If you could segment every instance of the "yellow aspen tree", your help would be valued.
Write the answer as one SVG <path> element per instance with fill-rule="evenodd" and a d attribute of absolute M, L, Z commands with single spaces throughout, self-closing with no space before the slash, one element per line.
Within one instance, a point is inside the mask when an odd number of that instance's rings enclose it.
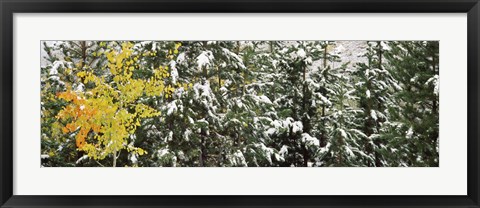
<path fill-rule="evenodd" d="M 133 71 L 139 68 L 140 61 L 138 55 L 133 55 L 132 42 L 123 42 L 120 50 L 111 49 L 106 52 L 108 76 L 99 76 L 87 71 L 78 72 L 77 76 L 83 79 L 84 83 L 94 84 L 93 88 L 84 92 L 74 91 L 69 86 L 65 92 L 58 93 L 57 97 L 64 100 L 68 103 L 58 114 L 56 118 L 66 124 L 62 129 L 63 133 L 76 133 L 76 145 L 78 151 L 83 151 L 97 162 L 111 156 L 114 168 L 120 151 L 125 149 L 129 152 L 133 152 L 141 156 L 148 153 L 141 148 L 133 146 L 133 143 L 128 143 L 127 139 L 132 135 L 141 124 L 142 119 L 159 116 L 159 111 L 138 101 L 143 96 L 170 96 L 173 91 L 169 86 L 165 86 L 164 81 L 169 75 L 167 66 L 154 70 L 153 76 L 148 79 L 137 79 L 132 77 Z"/>

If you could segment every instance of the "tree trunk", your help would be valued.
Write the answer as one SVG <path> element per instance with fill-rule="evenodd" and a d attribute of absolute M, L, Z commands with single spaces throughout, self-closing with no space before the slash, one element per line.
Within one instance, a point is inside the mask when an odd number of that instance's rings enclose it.
<path fill-rule="evenodd" d="M 382 69 L 382 50 L 381 41 L 378 41 L 378 48 L 379 48 L 378 50 L 379 64 L 378 68 L 381 69 Z"/>
<path fill-rule="evenodd" d="M 113 167 L 116 167 L 117 154 L 117 150 L 115 149 L 113 153 Z"/>
<path fill-rule="evenodd" d="M 206 165 L 206 157 L 207 153 L 205 141 L 205 136 L 207 135 L 204 135 L 204 131 L 202 129 L 201 134 L 201 146 L 199 160 L 200 164 L 198 165 L 201 167 L 205 167 Z"/>
<path fill-rule="evenodd" d="M 87 49 L 86 45 L 86 41 L 80 41 L 81 49 L 82 58 L 81 67 L 83 68 L 86 62 L 86 49 Z"/>
<path fill-rule="evenodd" d="M 309 101 L 307 96 L 308 87 L 306 81 L 306 74 L 307 68 L 305 65 L 303 68 L 303 96 L 302 109 L 303 107 L 302 123 L 304 127 L 304 132 L 310 134 L 310 120 L 308 119 L 309 109 L 308 111 Z M 303 157 L 303 166 L 306 167 L 308 166 L 309 154 L 305 143 L 304 141 L 302 145 Z"/>
<path fill-rule="evenodd" d="M 437 99 L 435 95 L 434 97 L 432 107 L 432 113 L 434 113 L 434 115 L 437 111 Z M 436 59 L 435 55 L 432 55 L 432 65 L 434 73 L 435 76 L 437 74 L 436 69 L 436 61 L 435 57 Z"/>
<path fill-rule="evenodd" d="M 321 147 L 325 147 L 327 143 L 327 138 L 325 130 L 325 110 L 326 108 L 325 103 L 322 103 L 322 116 L 321 114 L 322 122 L 322 126 L 320 138 L 320 145 Z M 325 45 L 324 49 L 323 60 L 323 69 L 325 70 L 327 67 L 327 46 L 329 45 Z M 327 75 L 323 74 L 323 83 L 321 91 L 322 96 L 323 96 L 327 97 L 326 92 L 327 92 L 326 89 L 325 83 L 327 80 L 326 81 L 326 76 Z"/>

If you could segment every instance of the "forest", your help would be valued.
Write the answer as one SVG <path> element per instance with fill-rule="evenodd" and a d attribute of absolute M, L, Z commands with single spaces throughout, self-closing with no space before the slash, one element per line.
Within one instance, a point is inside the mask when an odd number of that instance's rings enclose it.
<path fill-rule="evenodd" d="M 41 41 L 41 150 L 40 161 L 42 167 L 439 167 L 439 41 L 100 41 L 80 41 Z"/>

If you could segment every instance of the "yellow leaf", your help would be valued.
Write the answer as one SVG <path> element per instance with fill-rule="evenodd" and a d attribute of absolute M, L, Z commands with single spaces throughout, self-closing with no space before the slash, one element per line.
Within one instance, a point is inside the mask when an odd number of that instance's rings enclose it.
<path fill-rule="evenodd" d="M 77 76 L 81 78 L 82 78 L 86 76 L 86 72 L 85 71 L 81 71 L 77 73 Z"/>

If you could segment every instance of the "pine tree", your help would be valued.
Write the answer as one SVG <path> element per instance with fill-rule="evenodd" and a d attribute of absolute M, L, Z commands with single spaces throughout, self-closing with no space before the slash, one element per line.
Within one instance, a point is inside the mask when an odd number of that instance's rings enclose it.
<path fill-rule="evenodd" d="M 359 119 L 358 115 L 362 114 L 363 111 L 356 106 L 359 101 L 354 84 L 357 80 L 354 79 L 354 70 L 348 69 L 349 62 L 341 62 L 340 57 L 342 54 L 338 52 L 330 52 L 329 48 L 335 45 L 327 41 L 322 47 L 324 52 L 321 66 L 319 72 L 319 77 L 322 83 L 320 88 L 322 104 L 321 112 L 321 122 L 318 126 L 322 138 L 321 143 L 322 148 L 317 153 L 317 164 L 320 166 L 363 166 L 362 161 L 368 158 L 363 152 L 363 148 L 359 145 L 361 140 L 367 136 L 360 130 L 360 124 L 363 119 Z M 338 65 L 334 63 L 340 62 Z"/>
<path fill-rule="evenodd" d="M 321 42 L 311 41 L 289 41 L 285 42 L 275 42 L 269 44 L 273 53 L 273 71 L 269 72 L 275 83 L 270 91 L 273 96 L 276 107 L 272 117 L 271 127 L 267 132 L 277 146 L 276 148 L 284 159 L 284 162 L 280 163 L 281 166 L 311 166 L 315 160 L 315 154 L 319 147 L 319 141 L 317 137 L 318 132 L 315 127 L 318 117 L 317 110 L 319 105 L 325 102 L 325 98 L 319 93 L 320 87 L 318 83 L 317 69 L 312 65 L 322 57 Z"/>
<path fill-rule="evenodd" d="M 368 161 L 365 161 L 367 166 L 386 166 L 385 156 L 384 158 L 385 153 L 389 151 L 385 145 L 389 141 L 384 136 L 382 126 L 389 116 L 387 108 L 393 104 L 392 95 L 392 91 L 398 91 L 402 89 L 393 78 L 390 73 L 384 68 L 385 61 L 384 55 L 388 47 L 386 42 L 382 41 L 376 41 L 372 42 L 368 42 L 367 52 L 363 56 L 367 59 L 366 63 L 357 63 L 355 75 L 359 78 L 356 84 L 357 94 L 360 98 L 359 102 L 359 106 L 363 113 L 360 118 L 364 121 L 362 131 L 366 134 L 366 139 L 362 142 L 365 152 L 368 156 Z"/>
<path fill-rule="evenodd" d="M 43 48 L 47 55 L 43 58 L 46 63 L 46 67 L 42 69 L 42 108 L 46 110 L 42 110 L 42 135 L 46 138 L 42 141 L 42 145 L 50 142 L 50 147 L 45 149 L 48 153 L 49 157 L 49 161 L 58 163 L 75 164 L 84 155 L 80 152 L 76 153 L 76 146 L 74 140 L 75 134 L 71 134 L 67 135 L 61 132 L 62 124 L 55 117 L 66 104 L 62 99 L 59 99 L 56 95 L 70 87 L 76 91 L 83 91 L 86 87 L 76 75 L 77 71 L 90 71 L 103 63 L 105 59 L 100 55 L 103 50 L 96 42 L 90 41 L 58 41 L 54 42 L 47 41 L 42 43 Z M 65 155 L 56 155 L 55 152 L 60 152 Z"/>
<path fill-rule="evenodd" d="M 394 129 L 389 137 L 390 143 L 388 144 L 398 152 L 390 156 L 392 165 L 411 166 L 438 166 L 438 142 L 439 122 L 438 99 L 439 93 L 438 89 L 439 65 L 439 43 L 436 41 L 397 41 L 389 43 L 391 49 L 385 56 L 389 62 L 388 68 L 393 77 L 400 82 L 403 90 L 395 92 L 396 105 L 392 105 L 389 110 L 392 118 Z"/>

